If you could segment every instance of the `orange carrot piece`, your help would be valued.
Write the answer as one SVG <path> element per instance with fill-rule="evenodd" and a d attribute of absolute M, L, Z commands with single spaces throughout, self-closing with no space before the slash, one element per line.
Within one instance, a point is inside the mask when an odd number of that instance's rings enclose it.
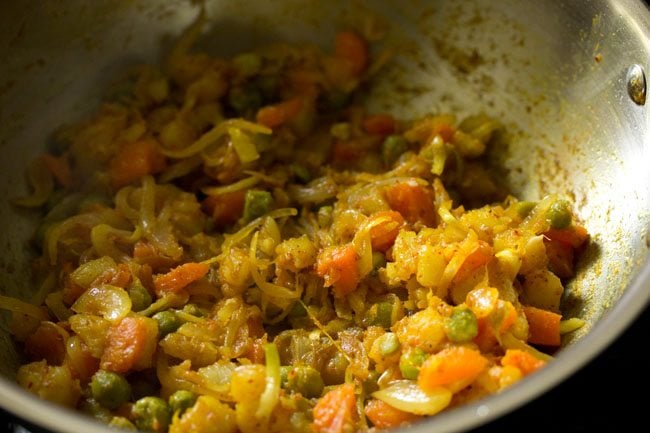
<path fill-rule="evenodd" d="M 478 326 L 478 332 L 476 336 L 473 341 L 479 348 L 483 352 L 489 352 L 493 350 L 498 343 L 495 331 L 488 317 L 477 318 Z"/>
<path fill-rule="evenodd" d="M 41 155 L 46 167 L 52 174 L 57 182 L 63 187 L 68 188 L 73 185 L 73 180 L 72 175 L 68 161 L 64 156 L 57 157 L 50 154 Z"/>
<path fill-rule="evenodd" d="M 402 182 L 389 187 L 386 191 L 386 197 L 391 209 L 398 211 L 410 224 L 419 221 L 428 226 L 434 226 L 436 222 L 436 211 L 434 205 L 434 199 L 432 191 L 414 182 Z"/>
<path fill-rule="evenodd" d="M 486 367 L 488 363 L 486 358 L 477 350 L 462 346 L 450 347 L 430 356 L 422 365 L 418 378 L 418 384 L 423 390 L 428 391 L 440 386 L 445 386 L 461 380 L 465 380 L 470 381 L 476 378 Z"/>
<path fill-rule="evenodd" d="M 549 266 L 552 272 L 561 278 L 571 278 L 574 274 L 574 249 L 571 245 L 564 242 L 553 239 L 544 239 L 544 244 L 546 249 L 546 253 L 549 260 Z"/>
<path fill-rule="evenodd" d="M 468 277 L 478 268 L 488 263 L 492 259 L 493 255 L 492 247 L 486 242 L 479 240 L 476 248 L 472 252 L 468 254 L 454 277 L 453 281 L 456 282 L 462 281 Z"/>
<path fill-rule="evenodd" d="M 362 74 L 366 69 L 369 63 L 368 47 L 366 41 L 356 33 L 352 31 L 342 31 L 336 35 L 334 54 L 336 58 L 344 61 L 351 75 L 356 77 Z"/>
<path fill-rule="evenodd" d="M 206 275 L 209 270 L 209 265 L 202 263 L 186 263 L 175 268 L 170 271 L 155 278 L 154 283 L 155 291 L 158 296 L 171 292 L 177 293 L 193 282 L 197 281 Z"/>
<path fill-rule="evenodd" d="M 374 219 L 385 219 L 385 221 L 381 222 L 376 225 L 372 226 L 369 232 L 373 249 L 382 252 L 386 252 L 393 244 L 401 228 L 404 223 L 404 219 L 400 213 L 395 211 L 383 211 L 375 213 L 372 217 Z"/>
<path fill-rule="evenodd" d="M 138 141 L 124 145 L 109 163 L 108 172 L 112 182 L 113 187 L 119 188 L 137 180 L 146 175 L 158 173 L 165 168 L 166 162 L 164 155 L 160 152 L 159 147 L 155 139 L 151 138 L 145 138 Z"/>
<path fill-rule="evenodd" d="M 546 362 L 535 357 L 529 353 L 518 349 L 508 349 L 501 360 L 502 367 L 508 365 L 516 367 L 525 375 L 529 374 L 544 366 Z"/>
<path fill-rule="evenodd" d="M 240 190 L 226 193 L 216 196 L 208 196 L 202 203 L 202 209 L 211 216 L 219 227 L 233 224 L 242 216 L 245 200 L 245 190 Z"/>
<path fill-rule="evenodd" d="M 346 244 L 325 251 L 319 255 L 316 266 L 316 273 L 320 276 L 324 278 L 326 287 L 332 286 L 335 297 L 342 297 L 350 293 L 355 290 L 360 280 L 358 265 L 358 256 L 352 244 Z"/>
<path fill-rule="evenodd" d="M 570 245 L 575 249 L 580 248 L 587 240 L 589 236 L 587 231 L 583 226 L 575 225 L 564 229 L 550 229 L 543 234 L 546 238 L 564 243 Z"/>
<path fill-rule="evenodd" d="M 409 424 L 421 418 L 421 417 L 410 413 L 399 410 L 380 400 L 372 399 L 366 404 L 365 411 L 366 415 L 376 428 L 381 429 L 388 429 L 397 427 L 405 424 Z"/>
<path fill-rule="evenodd" d="M 342 433 L 346 431 L 352 431 L 357 417 L 356 408 L 356 400 L 354 392 L 354 386 L 348 383 L 340 386 L 330 391 L 320 398 L 313 409 L 313 416 L 312 433 Z"/>
<path fill-rule="evenodd" d="M 560 327 L 561 315 L 553 312 L 530 306 L 524 306 L 523 310 L 529 325 L 529 333 L 528 342 L 534 344 L 553 346 L 559 346 L 561 341 L 560 336 Z"/>
<path fill-rule="evenodd" d="M 276 104 L 263 107 L 259 110 L 256 117 L 258 123 L 270 128 L 274 128 L 283 125 L 298 115 L 303 107 L 303 101 L 299 96 Z"/>
<path fill-rule="evenodd" d="M 25 341 L 25 353 L 31 360 L 38 361 L 45 359 L 49 365 L 60 365 L 63 361 L 66 353 L 65 344 L 63 337 L 56 329 L 53 325 L 46 323 L 42 323 Z"/>
<path fill-rule="evenodd" d="M 102 369 L 119 373 L 125 373 L 131 370 L 140 370 L 152 366 L 153 356 L 158 340 L 158 328 L 156 320 L 141 316 L 127 316 L 111 326 L 107 335 L 107 344 L 101 357 L 100 364 Z"/>
<path fill-rule="evenodd" d="M 396 131 L 397 127 L 395 119 L 391 115 L 385 114 L 377 114 L 365 117 L 362 123 L 363 128 L 368 134 L 386 136 L 392 134 Z"/>
<path fill-rule="evenodd" d="M 350 142 L 336 141 L 332 147 L 332 161 L 336 163 L 341 163 L 343 164 L 352 162 L 358 159 L 363 155 L 363 151 L 359 148 L 354 145 L 354 142 Z"/>
<path fill-rule="evenodd" d="M 432 136 L 440 135 L 444 142 L 448 142 L 452 141 L 454 134 L 456 130 L 453 126 L 446 123 L 437 122 L 433 125 L 432 132 Z"/>

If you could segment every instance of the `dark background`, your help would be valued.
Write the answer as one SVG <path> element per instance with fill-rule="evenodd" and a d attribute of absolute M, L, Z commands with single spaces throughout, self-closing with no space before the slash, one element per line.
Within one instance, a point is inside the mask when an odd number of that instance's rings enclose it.
<path fill-rule="evenodd" d="M 562 384 L 525 406 L 470 433 L 520 432 L 524 433 L 537 432 L 568 432 L 572 433 L 587 432 L 625 432 L 650 431 L 648 424 L 650 419 L 650 352 L 650 306 L 645 311 L 625 333 L 602 354 Z M 0 432 L 15 433 L 25 433 L 24 429 L 16 427 L 21 423 L 0 409 Z M 31 428 L 30 433 L 46 433 L 42 430 Z"/>

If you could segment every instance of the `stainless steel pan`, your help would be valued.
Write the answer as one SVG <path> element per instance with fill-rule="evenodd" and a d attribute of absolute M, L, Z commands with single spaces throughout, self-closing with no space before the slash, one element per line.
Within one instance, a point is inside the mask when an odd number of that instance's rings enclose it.
<path fill-rule="evenodd" d="M 550 191 L 569 192 L 579 206 L 579 216 L 593 237 L 565 298 L 564 313 L 585 319 L 588 325 L 566 340 L 558 358 L 545 369 L 503 393 L 429 419 L 411 432 L 458 431 L 475 426 L 513 410 L 567 378 L 615 340 L 643 309 L 650 297 L 650 266 L 648 255 L 650 216 L 650 148 L 648 107 L 644 104 L 643 68 L 650 67 L 650 14 L 641 1 L 626 0 L 560 1 L 422 1 L 412 0 L 343 2 L 239 0 L 206 1 L 211 26 L 201 43 L 212 52 L 227 54 L 273 40 L 329 44 L 338 28 L 368 25 L 370 15 L 388 32 L 385 44 L 395 47 L 396 59 L 377 79 L 369 104 L 407 118 L 430 112 L 487 113 L 502 119 L 511 136 L 494 157 L 506 183 L 522 198 L 535 199 Z M 62 123 L 80 118 L 96 107 L 107 84 L 117 73 L 140 62 L 157 62 L 168 45 L 197 14 L 197 6 L 190 1 L 174 0 L 65 1 L 43 0 L 36 2 L 4 2 L 0 7 L 0 216 L 0 292 L 15 295 L 32 291 L 27 244 L 35 223 L 34 216 L 11 206 L 6 199 L 24 192 L 23 168 L 43 147 L 52 131 Z M 0 406 L 36 424 L 61 432 L 107 432 L 106 428 L 75 413 L 42 402 L 12 383 L 19 359 L 4 326 L 0 332 Z"/>

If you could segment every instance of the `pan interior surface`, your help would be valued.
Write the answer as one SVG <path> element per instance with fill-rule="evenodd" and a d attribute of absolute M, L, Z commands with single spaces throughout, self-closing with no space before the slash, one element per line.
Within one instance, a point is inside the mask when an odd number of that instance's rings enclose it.
<path fill-rule="evenodd" d="M 491 163 L 503 182 L 521 199 L 536 200 L 553 191 L 568 195 L 576 205 L 577 216 L 591 234 L 591 241 L 578 266 L 577 274 L 565 293 L 563 314 L 584 319 L 588 324 L 562 342 L 573 357 L 561 358 L 538 375 L 499 395 L 425 422 L 414 431 L 456 431 L 482 423 L 534 397 L 585 363 L 629 324 L 650 296 L 647 257 L 650 221 L 650 153 L 647 108 L 632 101 L 627 94 L 626 74 L 630 65 L 648 66 L 650 18 L 642 2 L 629 1 L 570 2 L 557 0 L 544 2 L 436 1 L 303 2 L 296 0 L 281 1 L 205 1 L 210 24 L 201 39 L 201 49 L 225 55 L 271 42 L 310 43 L 326 46 L 340 28 L 372 28 L 394 57 L 375 78 L 367 97 L 369 108 L 407 119 L 430 113 L 456 113 L 459 117 L 483 112 L 502 121 L 507 132 L 492 150 Z M 0 224 L 7 229 L 0 231 L 0 293 L 27 299 L 36 289 L 30 283 L 32 251 L 27 246 L 36 224 L 37 216 L 11 205 L 8 200 L 24 193 L 24 168 L 44 147 L 58 126 L 82 118 L 96 108 L 110 82 L 130 67 L 143 63 L 159 63 L 175 38 L 195 19 L 199 7 L 191 1 L 119 0 L 109 6 L 77 1 L 44 1 L 40 6 L 17 1 L 3 6 L 0 27 L 0 119 L 0 150 L 5 154 L 0 177 Z M 91 432 L 110 431 L 80 417 L 65 427 L 69 414 L 23 392 L 11 383 L 20 361 L 3 316 L 0 338 L 0 404 L 16 413 L 56 431 L 72 431 L 72 426 Z M 27 407 L 42 407 L 43 417 Z M 608 331 L 601 323 L 619 323 Z"/>

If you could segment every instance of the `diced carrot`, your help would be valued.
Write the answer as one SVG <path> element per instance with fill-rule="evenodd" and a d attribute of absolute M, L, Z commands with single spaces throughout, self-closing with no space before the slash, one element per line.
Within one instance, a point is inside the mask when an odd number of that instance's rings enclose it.
<path fill-rule="evenodd" d="M 325 250 L 319 255 L 316 266 L 316 273 L 320 276 L 324 278 L 326 287 L 332 286 L 334 295 L 341 298 L 355 290 L 359 282 L 360 278 L 358 267 L 358 256 L 352 244 L 344 245 Z"/>
<path fill-rule="evenodd" d="M 126 316 L 116 323 L 112 325 L 108 332 L 106 340 L 107 344 L 101 357 L 100 364 L 102 369 L 119 373 L 125 373 L 131 370 L 140 370 L 151 367 L 153 362 L 153 356 L 158 340 L 158 326 L 156 320 L 142 316 Z"/>
<path fill-rule="evenodd" d="M 386 114 L 377 114 L 368 116 L 363 119 L 362 125 L 364 129 L 368 134 L 379 135 L 384 136 L 392 134 L 396 131 L 396 122 L 394 118 L 390 115 Z"/>
<path fill-rule="evenodd" d="M 364 153 L 364 149 L 357 144 L 360 144 L 356 141 L 353 140 L 349 141 L 337 141 L 333 143 L 332 150 L 332 162 L 340 164 L 344 164 L 353 162 L 359 159 Z"/>
<path fill-rule="evenodd" d="M 461 380 L 466 381 L 471 381 L 477 377 L 487 366 L 488 362 L 486 358 L 477 350 L 462 346 L 453 346 L 445 349 L 429 357 L 422 365 L 418 378 L 418 384 L 424 391 L 435 389 L 436 387 L 449 385 Z"/>
<path fill-rule="evenodd" d="M 336 35 L 334 54 L 336 58 L 344 61 L 351 75 L 358 76 L 362 74 L 368 66 L 369 60 L 368 47 L 366 41 L 356 33 L 352 31 L 342 31 Z"/>
<path fill-rule="evenodd" d="M 441 122 L 434 122 L 432 129 L 432 136 L 440 135 L 444 142 L 450 142 L 453 138 L 454 134 L 456 130 L 453 126 L 447 123 Z"/>
<path fill-rule="evenodd" d="M 411 423 L 421 418 L 421 417 L 395 408 L 380 400 L 372 399 L 366 404 L 365 411 L 366 415 L 376 428 L 381 429 L 388 429 Z"/>
<path fill-rule="evenodd" d="M 245 200 L 245 190 L 240 190 L 217 195 L 219 196 L 208 196 L 202 203 L 202 207 L 214 220 L 219 227 L 233 224 L 242 216 Z"/>
<path fill-rule="evenodd" d="M 50 154 L 43 154 L 42 158 L 47 168 L 52 174 L 58 183 L 65 188 L 71 187 L 73 184 L 72 174 L 66 157 L 64 156 L 57 157 Z"/>
<path fill-rule="evenodd" d="M 516 349 L 508 349 L 501 360 L 502 367 L 508 365 L 516 367 L 525 375 L 529 374 L 544 366 L 546 362 L 535 357 L 531 354 L 522 350 Z"/>
<path fill-rule="evenodd" d="M 534 344 L 553 346 L 559 346 L 561 341 L 560 336 L 560 327 L 561 315 L 553 312 L 530 306 L 524 306 L 523 310 L 529 325 L 529 333 L 528 342 Z"/>
<path fill-rule="evenodd" d="M 356 407 L 356 400 L 354 392 L 354 385 L 347 383 L 333 389 L 320 398 L 313 409 L 313 416 L 312 433 L 341 433 L 353 430 L 357 416 Z"/>
<path fill-rule="evenodd" d="M 119 188 L 137 180 L 146 175 L 158 173 L 164 169 L 166 164 L 165 157 L 160 151 L 157 141 L 152 138 L 144 138 L 133 143 L 125 144 L 109 163 L 108 171 L 113 187 Z"/>
<path fill-rule="evenodd" d="M 483 352 L 491 352 L 497 346 L 498 342 L 494 328 L 490 322 L 489 317 L 483 317 L 477 319 L 478 325 L 478 332 L 476 336 L 473 341 L 479 348 Z"/>
<path fill-rule="evenodd" d="M 479 239 L 476 248 L 468 254 L 454 277 L 453 281 L 456 282 L 462 281 L 468 277 L 478 268 L 488 263 L 493 257 L 493 251 L 491 246 L 487 243 Z"/>
<path fill-rule="evenodd" d="M 49 365 L 61 365 L 64 359 L 66 351 L 65 348 L 65 342 L 62 335 L 58 332 L 55 326 L 51 323 L 45 322 L 40 325 L 25 341 L 25 353 L 31 360 L 38 361 L 45 359 Z"/>
<path fill-rule="evenodd" d="M 548 239 L 544 238 L 544 243 L 551 271 L 561 278 L 571 278 L 574 274 L 574 248 L 569 244 L 553 239 Z"/>
<path fill-rule="evenodd" d="M 420 221 L 427 226 L 434 226 L 436 222 L 436 211 L 434 205 L 433 191 L 414 182 L 409 181 L 395 184 L 386 190 L 386 197 L 391 209 L 398 211 L 408 223 L 414 223 Z"/>
<path fill-rule="evenodd" d="M 401 227 L 404 223 L 404 219 L 400 213 L 395 211 L 382 211 L 374 214 L 371 218 L 376 219 L 382 219 L 383 221 L 372 226 L 369 232 L 373 249 L 381 252 L 385 252 L 393 245 Z"/>
<path fill-rule="evenodd" d="M 564 229 L 554 229 L 552 228 L 542 234 L 546 237 L 546 238 L 564 243 L 570 245 L 575 249 L 580 248 L 587 240 L 589 236 L 587 231 L 583 226 L 575 225 Z"/>
<path fill-rule="evenodd" d="M 154 285 L 156 293 L 159 296 L 171 292 L 176 293 L 180 291 L 190 284 L 204 277 L 209 272 L 209 265 L 202 263 L 186 263 L 173 269 L 167 273 L 157 276 L 154 280 Z"/>
<path fill-rule="evenodd" d="M 256 117 L 258 123 L 270 128 L 274 128 L 283 125 L 298 115 L 303 107 L 303 103 L 302 98 L 298 97 L 275 104 L 263 107 L 259 110 Z"/>

